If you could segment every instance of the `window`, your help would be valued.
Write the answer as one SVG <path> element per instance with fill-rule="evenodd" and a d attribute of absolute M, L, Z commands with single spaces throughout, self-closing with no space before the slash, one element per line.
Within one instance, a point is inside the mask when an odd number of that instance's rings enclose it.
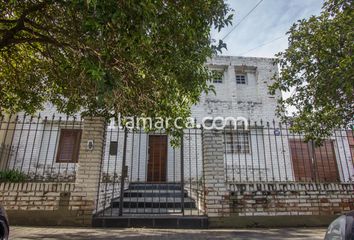
<path fill-rule="evenodd" d="M 118 143 L 117 141 L 112 141 L 110 142 L 109 155 L 115 156 L 117 155 Z"/>
<path fill-rule="evenodd" d="M 236 84 L 246 84 L 246 75 L 236 75 Z"/>
<path fill-rule="evenodd" d="M 78 161 L 79 152 L 81 139 L 81 134 L 82 130 L 78 129 L 61 129 L 60 132 L 60 136 L 58 149 L 57 153 L 56 162 L 61 163 L 77 163 Z"/>
<path fill-rule="evenodd" d="M 223 73 L 225 72 L 221 71 L 217 71 L 217 72 L 219 75 L 219 76 L 214 78 L 213 81 L 213 83 L 223 83 Z"/>
<path fill-rule="evenodd" d="M 224 138 L 226 150 L 226 153 L 232 154 L 239 153 L 249 153 L 250 151 L 249 138 L 249 131 L 243 131 L 237 130 L 235 131 L 231 131 L 225 132 Z"/>
<path fill-rule="evenodd" d="M 217 79 L 213 79 L 213 83 L 222 83 L 222 81 L 223 83 L 222 78 L 215 78 Z"/>

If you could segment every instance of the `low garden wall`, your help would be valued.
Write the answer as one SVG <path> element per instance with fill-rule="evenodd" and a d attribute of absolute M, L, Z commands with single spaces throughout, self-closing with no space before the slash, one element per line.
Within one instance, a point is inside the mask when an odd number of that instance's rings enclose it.
<path fill-rule="evenodd" d="M 81 191 L 74 183 L 46 183 L 25 182 L 21 183 L 0 183 L 0 200 L 1 204 L 7 211 L 11 225 L 21 224 L 24 225 L 84 225 L 86 215 L 92 213 L 92 201 L 85 200 L 86 194 Z"/>
<path fill-rule="evenodd" d="M 334 215 L 344 213 L 354 209 L 354 184 L 302 184 L 298 183 L 296 184 L 242 184 L 234 185 L 234 189 L 230 189 L 230 212 L 239 216 L 268 216 L 291 215 Z"/>
<path fill-rule="evenodd" d="M 329 184 L 323 183 L 319 184 L 303 183 L 252 183 L 248 184 L 233 184 L 229 185 L 229 192 L 230 216 L 223 218 L 218 217 L 209 220 L 212 227 L 255 227 L 312 226 L 327 226 L 334 218 L 343 213 L 354 210 L 354 184 L 345 184 L 335 183 Z"/>

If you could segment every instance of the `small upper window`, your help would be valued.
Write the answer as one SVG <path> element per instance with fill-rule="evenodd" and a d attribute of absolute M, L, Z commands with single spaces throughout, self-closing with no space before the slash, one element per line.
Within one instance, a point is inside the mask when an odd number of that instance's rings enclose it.
<path fill-rule="evenodd" d="M 222 69 L 217 69 L 212 71 L 215 73 L 216 73 L 215 79 L 214 77 L 213 79 L 213 83 L 221 83 L 223 82 L 224 74 L 224 70 Z"/>
<path fill-rule="evenodd" d="M 213 83 L 222 83 L 223 81 L 222 77 L 218 77 L 220 78 L 215 78 L 213 79 Z"/>
<path fill-rule="evenodd" d="M 215 77 L 212 81 L 214 83 L 223 83 L 223 72 L 221 71 L 217 72 L 219 73 L 219 76 Z"/>
<path fill-rule="evenodd" d="M 236 84 L 246 84 L 246 75 L 236 75 Z"/>

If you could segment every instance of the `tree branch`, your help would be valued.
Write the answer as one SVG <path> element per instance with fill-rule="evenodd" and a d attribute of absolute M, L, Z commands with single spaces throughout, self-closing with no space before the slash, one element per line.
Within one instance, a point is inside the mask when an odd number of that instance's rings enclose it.
<path fill-rule="evenodd" d="M 40 39 L 47 40 L 47 43 L 49 43 L 59 46 L 65 45 L 61 43 L 56 40 L 56 39 L 49 36 L 44 35 L 32 29 L 26 27 L 25 26 L 22 30 L 27 32 L 39 38 L 36 39 Z"/>
<path fill-rule="evenodd" d="M 48 29 L 33 21 L 27 18 L 26 19 L 25 17 L 24 22 L 27 23 L 33 27 L 39 30 L 46 31 L 48 32 L 49 31 Z"/>
<path fill-rule="evenodd" d="M 7 46 L 16 44 L 25 43 L 36 43 L 34 42 L 43 43 L 48 43 L 59 46 L 63 46 L 63 45 L 52 39 L 44 37 L 32 38 L 17 38 L 12 40 L 10 44 L 7 45 Z"/>
<path fill-rule="evenodd" d="M 25 26 L 24 22 L 27 15 L 33 12 L 39 11 L 40 10 L 44 8 L 50 1 L 51 0 L 49 0 L 34 5 L 24 10 L 19 19 L 15 20 L 17 23 L 15 26 L 8 30 L 4 33 L 2 38 L 0 42 L 0 50 L 7 46 L 15 44 L 14 39 L 15 41 L 15 35 L 22 30 Z"/>
<path fill-rule="evenodd" d="M 10 19 L 0 19 L 0 23 L 15 23 L 19 20 Z"/>

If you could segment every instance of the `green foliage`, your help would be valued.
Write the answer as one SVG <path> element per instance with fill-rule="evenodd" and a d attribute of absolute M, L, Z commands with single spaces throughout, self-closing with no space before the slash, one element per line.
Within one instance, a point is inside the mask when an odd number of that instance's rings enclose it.
<path fill-rule="evenodd" d="M 353 120 L 354 112 L 354 29 L 354 2 L 350 0 L 327 0 L 324 5 L 320 16 L 313 16 L 308 19 L 300 20 L 289 29 L 289 46 L 285 51 L 278 54 L 276 62 L 280 67 L 280 75 L 275 77 L 275 81 L 269 90 L 274 94 L 277 90 L 293 92 L 289 98 L 280 100 L 278 108 L 278 112 L 283 119 L 287 119 L 286 108 L 294 108 L 298 110 L 290 117 L 293 124 L 293 130 L 297 132 L 304 132 L 307 140 L 314 140 L 319 144 L 323 138 L 330 136 L 334 128 L 346 126 Z"/>
<path fill-rule="evenodd" d="M 90 115 L 101 115 L 109 117 L 119 112 L 124 116 L 157 116 L 174 119 L 178 117 L 187 118 L 190 114 L 190 107 L 198 102 L 201 92 L 213 90 L 207 83 L 213 74 L 205 66 L 206 59 L 219 51 L 226 46 L 222 41 L 211 40 L 210 29 L 214 27 L 219 30 L 231 22 L 230 8 L 221 0 L 169 1 L 108 0 L 102 1 L 85 1 L 81 0 L 63 1 L 45 0 L 41 2 L 27 0 L 25 1 L 5 1 L 0 4 L 0 89 L 0 109 L 9 112 L 23 111 L 33 113 L 42 107 L 43 103 L 48 101 L 54 103 L 60 112 L 71 114 L 81 110 Z"/>
<path fill-rule="evenodd" d="M 26 180 L 26 175 L 20 171 L 16 170 L 4 170 L 0 171 L 0 182 L 22 182 Z"/>

